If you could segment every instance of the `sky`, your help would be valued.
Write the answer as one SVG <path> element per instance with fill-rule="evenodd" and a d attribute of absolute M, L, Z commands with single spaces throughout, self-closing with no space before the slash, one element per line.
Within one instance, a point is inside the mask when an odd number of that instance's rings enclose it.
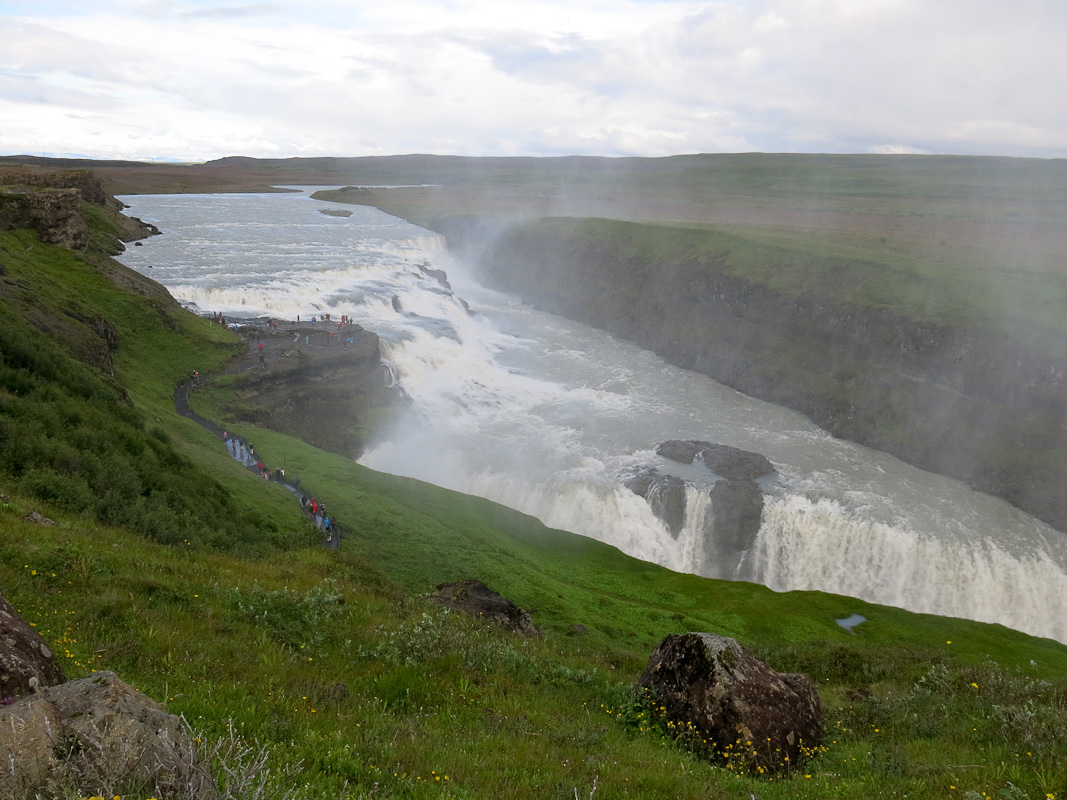
<path fill-rule="evenodd" d="M 468 0 L 0 0 L 0 153 L 147 160 L 200 161 L 231 155 L 262 157 L 387 155 L 392 154 L 659 156 L 700 152 L 936 153 L 1067 158 L 1067 2 L 1054 0 Z"/>

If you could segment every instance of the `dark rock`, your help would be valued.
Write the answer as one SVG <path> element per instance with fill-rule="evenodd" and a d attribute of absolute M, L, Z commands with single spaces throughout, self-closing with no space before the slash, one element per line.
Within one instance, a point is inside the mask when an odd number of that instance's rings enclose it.
<path fill-rule="evenodd" d="M 718 474 L 730 480 L 755 480 L 763 476 L 775 473 L 775 469 L 769 460 L 762 454 L 746 451 L 720 444 L 712 444 L 701 451 L 700 458 L 708 467 Z"/>
<path fill-rule="evenodd" d="M 42 243 L 53 244 L 72 249 L 82 250 L 87 246 L 89 238 L 88 226 L 81 212 L 82 195 L 75 188 L 51 189 L 32 189 L 21 193 L 10 191 L 0 193 L 0 229 L 27 227 L 36 230 Z"/>
<path fill-rule="evenodd" d="M 680 730 L 690 732 L 695 749 L 715 758 L 729 755 L 732 763 L 737 759 L 753 771 L 786 771 L 814 754 L 822 739 L 823 715 L 818 693 L 804 675 L 776 673 L 733 639 L 709 633 L 670 634 L 657 645 L 638 684 L 649 702 Z"/>
<path fill-rule="evenodd" d="M 395 312 L 400 313 L 403 311 L 401 304 L 400 298 L 395 294 L 390 301 Z"/>
<path fill-rule="evenodd" d="M 426 265 L 419 265 L 419 269 L 425 274 L 438 282 L 445 288 L 451 291 L 451 287 L 447 279 L 447 274 L 445 271 L 431 268 Z"/>
<path fill-rule="evenodd" d="M 63 682 L 65 678 L 63 670 L 55 655 L 37 632 L 11 605 L 4 597 L 0 594 L 0 698 L 19 697 Z"/>
<path fill-rule="evenodd" d="M 658 455 L 683 464 L 691 464 L 704 446 L 710 446 L 709 442 L 690 440 L 669 440 L 659 445 L 655 451 Z"/>
<path fill-rule="evenodd" d="M 48 526 L 56 526 L 57 523 L 53 520 L 42 515 L 36 511 L 31 511 L 23 517 L 24 520 L 33 524 Z"/>
<path fill-rule="evenodd" d="M 656 516 L 666 523 L 672 535 L 677 538 L 684 524 L 686 511 L 686 482 L 675 476 L 663 475 L 653 468 L 644 470 L 625 482 L 625 486 L 646 500 Z"/>
<path fill-rule="evenodd" d="M 682 463 L 689 464 L 698 459 L 718 475 L 731 480 L 754 480 L 762 476 L 775 473 L 775 469 L 768 459 L 763 455 L 720 444 L 690 440 L 686 441 L 672 440 L 662 443 L 656 450 L 658 455 Z"/>
<path fill-rule="evenodd" d="M 197 756 L 197 749 L 180 718 L 165 711 L 158 703 L 124 683 L 113 672 L 104 671 L 85 678 L 64 683 L 0 709 L 0 760 L 6 767 L 0 778 L 0 789 L 6 789 L 5 796 L 22 796 L 45 783 L 60 784 L 78 779 L 79 784 L 102 785 L 112 784 L 141 785 L 154 793 L 212 800 L 220 796 L 215 782 Z"/>
<path fill-rule="evenodd" d="M 741 555 L 750 549 L 761 527 L 764 498 L 763 492 L 755 482 L 750 480 L 726 480 L 715 483 L 710 492 L 710 510 L 705 516 L 704 533 L 705 565 L 716 564 L 717 570 L 702 572 L 708 577 L 732 578 Z"/>
<path fill-rule="evenodd" d="M 518 607 L 511 601 L 491 590 L 481 581 L 474 579 L 467 579 L 452 583 L 444 583 L 437 586 L 439 591 L 435 601 L 451 609 L 486 617 L 499 623 L 507 630 L 525 636 L 531 636 L 540 633 L 539 629 L 532 623 L 529 613 Z"/>

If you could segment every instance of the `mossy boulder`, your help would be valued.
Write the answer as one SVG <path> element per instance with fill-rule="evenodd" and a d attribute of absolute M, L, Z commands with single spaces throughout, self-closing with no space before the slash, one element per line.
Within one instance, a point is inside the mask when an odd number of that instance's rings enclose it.
<path fill-rule="evenodd" d="M 823 711 L 814 685 L 803 675 L 778 673 L 756 658 L 734 639 L 710 633 L 690 633 L 682 635 L 672 634 L 658 643 L 636 687 L 676 732 L 706 756 L 744 763 L 751 772 L 787 771 L 816 754 L 823 738 Z"/>

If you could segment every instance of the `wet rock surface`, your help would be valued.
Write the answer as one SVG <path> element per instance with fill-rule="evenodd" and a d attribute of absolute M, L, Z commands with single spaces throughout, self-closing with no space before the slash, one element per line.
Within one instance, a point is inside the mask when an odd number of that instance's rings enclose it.
<path fill-rule="evenodd" d="M 423 264 L 418 266 L 422 273 L 436 281 L 447 290 L 451 292 L 451 286 L 447 278 L 447 273 L 443 270 L 432 268 L 424 264 Z"/>
<path fill-rule="evenodd" d="M 684 525 L 687 505 L 686 492 L 686 484 L 682 479 L 675 476 L 661 474 L 653 467 L 640 472 L 625 482 L 626 487 L 647 501 L 654 514 L 666 524 L 676 539 Z"/>
<path fill-rule="evenodd" d="M 723 445 L 697 440 L 670 440 L 659 445 L 656 450 L 658 455 L 682 464 L 704 463 L 721 480 L 709 475 L 709 499 L 701 530 L 703 558 L 700 573 L 708 577 L 735 578 L 743 556 L 751 547 L 760 529 L 764 507 L 764 493 L 755 480 L 776 472 L 770 461 L 763 455 Z M 625 481 L 627 488 L 646 499 L 656 516 L 666 524 L 675 539 L 679 536 L 689 512 L 685 481 L 681 478 L 661 472 L 650 466 Z"/>
<path fill-rule="evenodd" d="M 751 548 L 761 527 L 764 499 L 763 492 L 755 482 L 750 480 L 726 480 L 715 483 L 710 493 L 710 508 L 705 520 L 705 563 L 712 562 L 719 568 L 705 573 L 710 577 L 733 577 L 741 556 Z"/>
<path fill-rule="evenodd" d="M 823 716 L 820 700 L 812 683 L 803 675 L 778 673 L 756 658 L 734 639 L 710 633 L 690 633 L 682 635 L 671 634 L 659 643 L 637 685 L 649 703 L 689 737 L 696 749 L 713 758 L 726 756 L 743 761 L 751 771 L 788 770 L 815 753 L 822 740 Z"/>
<path fill-rule="evenodd" d="M 743 450 L 725 445 L 693 440 L 670 440 L 659 445 L 656 451 L 659 456 L 685 464 L 689 464 L 700 461 L 717 474 L 729 480 L 753 480 L 775 473 L 775 469 L 769 460 L 761 454 Z"/>

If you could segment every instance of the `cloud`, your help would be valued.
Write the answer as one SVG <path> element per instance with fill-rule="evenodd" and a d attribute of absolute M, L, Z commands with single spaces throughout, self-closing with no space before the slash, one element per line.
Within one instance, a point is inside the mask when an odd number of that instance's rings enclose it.
<path fill-rule="evenodd" d="M 208 8 L 185 12 L 185 16 L 192 17 L 223 19 L 241 19 L 251 17 L 258 17 L 277 14 L 281 11 L 280 6 L 268 5 L 248 5 L 250 6 Z"/>
<path fill-rule="evenodd" d="M 930 152 L 925 150 L 908 145 L 890 144 L 882 144 L 878 145 L 873 145 L 868 148 L 867 152 L 871 154 L 886 155 L 919 155 L 930 154 Z"/>
<path fill-rule="evenodd" d="M 940 0 L 720 0 L 713 2 L 611 0 L 397 0 L 387 3 L 277 1 L 239 5 L 193 0 L 62 3 L 40 0 L 0 14 L 0 111 L 21 124 L 6 129 L 0 147 L 38 151 L 37 141 L 56 138 L 43 105 L 94 116 L 95 128 L 65 125 L 66 149 L 88 152 L 102 144 L 141 157 L 210 158 L 233 153 L 251 155 L 452 152 L 471 155 L 566 153 L 649 155 L 704 151 L 946 152 L 1067 157 L 1067 104 L 1060 100 L 1059 76 L 1067 72 L 1067 7 L 1047 0 Z"/>

